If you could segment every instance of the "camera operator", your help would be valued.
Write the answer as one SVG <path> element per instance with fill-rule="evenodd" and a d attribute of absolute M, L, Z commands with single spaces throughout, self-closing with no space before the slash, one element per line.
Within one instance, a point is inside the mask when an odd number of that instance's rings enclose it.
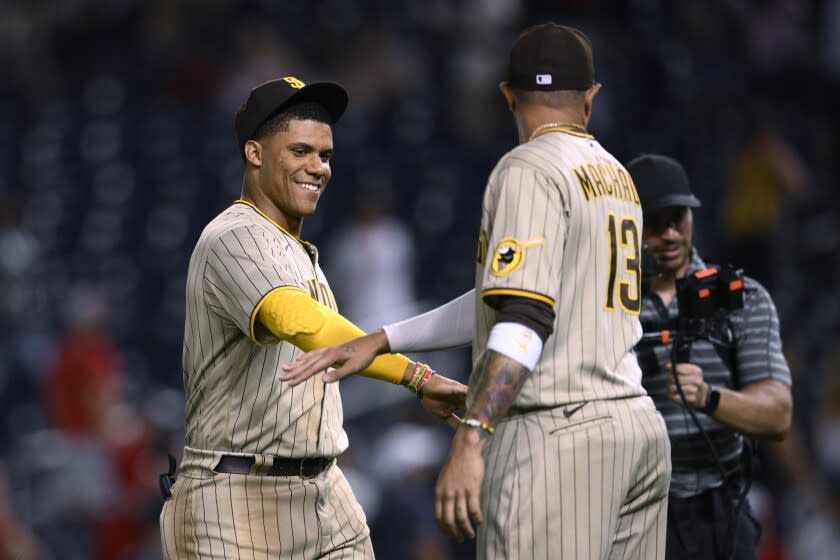
<path fill-rule="evenodd" d="M 757 559 L 760 530 L 744 498 L 751 458 L 743 437 L 782 440 L 790 426 L 792 408 L 790 371 L 782 353 L 777 312 L 768 292 L 756 281 L 745 276 L 743 286 L 743 309 L 731 312 L 725 320 L 734 340 L 725 345 L 725 337 L 693 340 L 688 359 L 676 364 L 676 375 L 672 372 L 670 344 L 637 345 L 637 356 L 643 372 L 643 384 L 664 417 L 671 440 L 673 473 L 669 497 L 666 549 L 666 559 Z M 640 318 L 645 332 L 673 330 L 678 321 L 677 280 L 707 267 L 692 244 L 692 209 L 700 206 L 700 201 L 691 193 L 687 175 L 678 161 L 659 155 L 643 155 L 626 164 L 638 190 L 644 214 L 643 242 L 657 269 L 644 280 Z M 687 408 L 683 403 L 675 378 L 679 380 Z"/>

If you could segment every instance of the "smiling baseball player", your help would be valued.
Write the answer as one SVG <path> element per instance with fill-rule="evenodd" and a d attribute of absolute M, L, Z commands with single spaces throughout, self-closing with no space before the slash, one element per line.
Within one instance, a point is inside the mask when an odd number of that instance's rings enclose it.
<path fill-rule="evenodd" d="M 374 558 L 365 517 L 335 459 L 348 447 L 338 387 L 314 378 L 295 388 L 277 378 L 280 366 L 291 363 L 301 351 L 327 346 L 364 334 L 339 314 L 313 245 L 300 239 L 303 218 L 312 214 L 331 176 L 330 162 L 333 152 L 332 127 L 347 106 L 347 93 L 337 83 L 306 84 L 292 76 L 256 86 L 236 117 L 236 131 L 245 165 L 242 198 L 220 213 L 203 231 L 191 256 L 188 274 L 183 360 L 186 407 L 186 433 L 182 465 L 160 517 L 163 552 L 166 559 L 221 558 Z M 388 355 L 371 364 L 364 375 L 404 385 L 422 395 L 423 406 L 443 419 L 462 404 L 467 388 L 399 355 Z"/>

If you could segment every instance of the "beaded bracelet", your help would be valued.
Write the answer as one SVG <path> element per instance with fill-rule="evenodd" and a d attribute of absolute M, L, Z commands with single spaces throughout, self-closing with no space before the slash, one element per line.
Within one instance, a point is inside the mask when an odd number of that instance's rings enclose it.
<path fill-rule="evenodd" d="M 420 381 L 418 382 L 417 387 L 416 393 L 418 397 L 418 399 L 422 399 L 422 389 L 428 382 L 436 373 L 435 371 L 429 368 L 424 374 Z"/>
<path fill-rule="evenodd" d="M 411 380 L 407 387 L 413 392 L 421 396 L 420 392 L 422 388 L 435 373 L 428 365 L 417 362 L 415 365 Z"/>
<path fill-rule="evenodd" d="M 495 428 L 490 426 L 486 423 L 484 423 L 477 419 L 471 418 L 462 418 L 461 423 L 468 426 L 485 430 L 488 434 L 493 435 L 495 431 Z"/>

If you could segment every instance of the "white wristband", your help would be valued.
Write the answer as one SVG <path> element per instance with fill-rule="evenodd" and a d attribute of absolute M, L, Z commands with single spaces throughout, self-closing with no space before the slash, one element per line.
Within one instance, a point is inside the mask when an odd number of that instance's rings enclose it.
<path fill-rule="evenodd" d="M 543 342 L 535 331 L 519 323 L 511 322 L 501 322 L 494 325 L 489 335 L 487 346 L 488 350 L 493 350 L 520 363 L 531 371 L 533 371 L 540 358 Z"/>

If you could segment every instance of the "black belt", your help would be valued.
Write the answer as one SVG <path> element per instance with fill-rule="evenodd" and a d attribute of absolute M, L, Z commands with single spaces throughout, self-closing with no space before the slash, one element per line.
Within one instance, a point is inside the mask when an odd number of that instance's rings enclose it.
<path fill-rule="evenodd" d="M 314 478 L 330 467 L 333 462 L 333 458 L 301 458 L 297 459 L 277 457 L 273 457 L 272 464 L 268 471 L 264 473 L 255 473 L 270 476 L 298 476 L 304 478 Z M 251 456 L 231 455 L 223 455 L 214 470 L 219 473 L 242 474 L 251 474 L 251 470 L 255 463 L 255 458 Z"/>

